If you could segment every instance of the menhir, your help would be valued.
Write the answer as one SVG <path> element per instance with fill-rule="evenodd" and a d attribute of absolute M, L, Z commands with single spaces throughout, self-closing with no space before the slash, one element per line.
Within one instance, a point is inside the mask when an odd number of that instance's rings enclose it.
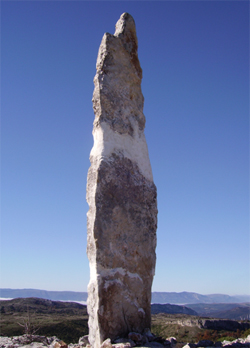
<path fill-rule="evenodd" d="M 92 347 L 98 348 L 105 339 L 123 337 L 132 331 L 141 333 L 145 328 L 151 328 L 151 289 L 155 268 L 156 257 L 155 253 L 156 243 L 157 213 L 156 190 L 153 180 L 146 141 L 144 136 L 145 118 L 143 111 L 144 99 L 141 90 L 142 72 L 137 53 L 137 39 L 134 19 L 127 13 L 123 13 L 117 23 L 115 34 L 105 33 L 99 49 L 96 67 L 97 71 L 94 80 L 93 106 L 95 114 L 93 132 L 94 144 L 90 154 L 91 166 L 88 173 L 87 188 L 87 201 L 89 205 L 88 218 L 88 236 L 87 251 L 90 267 L 90 281 L 88 287 L 89 339 Z"/>

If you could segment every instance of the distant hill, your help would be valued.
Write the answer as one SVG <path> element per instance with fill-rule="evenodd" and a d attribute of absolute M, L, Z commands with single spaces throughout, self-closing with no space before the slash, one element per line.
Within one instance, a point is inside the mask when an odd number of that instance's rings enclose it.
<path fill-rule="evenodd" d="M 3 298 L 24 298 L 35 297 L 40 298 L 57 301 L 57 300 L 66 301 L 86 301 L 87 299 L 87 292 L 83 292 L 63 291 L 51 291 L 32 289 L 7 289 L 1 288 L 0 291 L 0 297 Z"/>
<path fill-rule="evenodd" d="M 192 309 L 197 312 L 199 316 L 206 317 L 210 317 L 222 319 L 243 320 L 250 320 L 250 303 L 216 303 L 212 304 L 187 304 L 186 306 Z"/>
<path fill-rule="evenodd" d="M 213 303 L 239 303 L 250 302 L 250 296 L 232 296 L 221 294 L 203 295 L 191 292 L 152 292 L 152 303 L 167 304 L 165 303 L 176 304 L 182 304 Z M 0 291 L 0 298 L 22 298 L 35 297 L 47 299 L 51 300 L 74 301 L 87 301 L 87 292 L 60 291 L 51 291 L 31 289 L 10 289 L 2 288 Z"/>
<path fill-rule="evenodd" d="M 28 305 L 30 312 L 34 313 L 45 314 L 61 314 L 65 317 L 68 313 L 72 314 L 76 314 L 87 315 L 87 310 L 86 305 L 82 305 L 74 302 L 68 302 L 54 301 L 40 298 L 36 298 L 32 297 L 33 298 L 18 298 L 10 300 L 4 301 L 6 300 L 0 300 L 0 304 L 4 309 L 3 313 L 11 313 L 15 311 L 18 313 L 24 312 L 26 314 Z"/>
<path fill-rule="evenodd" d="M 18 312 L 18 313 L 27 311 L 27 305 L 31 312 L 43 314 L 58 314 L 58 313 L 66 315 L 69 313 L 78 314 L 80 310 L 82 314 L 87 315 L 87 311 L 86 306 L 78 303 L 72 302 L 55 301 L 39 298 L 31 297 L 33 298 L 17 298 L 10 300 L 0 300 L 0 307 L 4 309 L 3 313 L 14 311 Z M 151 310 L 152 314 L 164 313 L 173 314 L 178 314 L 197 315 L 197 313 L 193 310 L 184 306 L 175 305 L 167 304 L 151 304 Z"/>
<path fill-rule="evenodd" d="M 182 314 L 193 315 L 197 315 L 197 312 L 185 306 L 176 305 L 166 304 L 151 304 L 151 313 L 154 314 L 162 313 L 173 314 Z"/>
<path fill-rule="evenodd" d="M 222 311 L 214 313 L 213 312 L 213 317 L 218 318 L 224 319 L 243 320 L 250 320 L 250 307 L 245 307 L 239 306 L 234 308 L 233 308 L 230 310 Z"/>
<path fill-rule="evenodd" d="M 38 298 L 18 298 L 11 300 L 4 300 L 0 301 L 0 317 L 1 335 L 6 336 L 13 336 L 22 335 L 24 332 L 23 328 L 18 323 L 23 324 L 27 319 L 29 314 L 29 322 L 36 328 L 39 329 L 37 334 L 47 336 L 56 336 L 68 343 L 77 343 L 81 336 L 88 334 L 88 318 L 86 306 L 76 303 L 62 302 L 54 301 Z"/>
<path fill-rule="evenodd" d="M 191 292 L 182 292 L 178 293 L 174 292 L 152 292 L 152 303 L 163 303 L 180 304 L 184 304 L 207 303 L 235 303 L 250 302 L 250 296 L 232 296 L 221 294 L 203 295 Z"/>

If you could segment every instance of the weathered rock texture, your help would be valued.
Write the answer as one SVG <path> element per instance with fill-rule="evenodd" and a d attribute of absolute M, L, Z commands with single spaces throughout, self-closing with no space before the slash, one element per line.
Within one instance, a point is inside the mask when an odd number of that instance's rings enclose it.
<path fill-rule="evenodd" d="M 141 90 L 142 72 L 137 54 L 137 38 L 134 20 L 129 14 L 123 13 L 116 25 L 116 30 L 114 36 L 105 32 L 99 49 L 96 67 L 97 71 L 94 80 L 95 87 L 93 97 L 93 106 L 95 114 L 93 133 L 94 143 L 90 156 L 91 166 L 88 173 L 87 192 L 87 201 L 89 205 L 88 218 L 88 237 L 87 250 L 90 266 L 90 281 L 88 287 L 89 338 L 92 347 L 99 348 L 102 342 L 108 338 L 112 340 L 118 337 L 125 337 L 129 332 L 134 331 L 140 333 L 146 328 L 150 328 L 151 322 L 150 304 L 151 300 L 151 289 L 155 268 L 155 259 L 157 216 L 156 189 L 153 180 L 146 142 L 144 134 L 145 118 L 143 112 L 144 99 Z"/>
<path fill-rule="evenodd" d="M 67 345 L 62 341 L 55 336 L 51 337 L 40 336 L 36 335 L 25 335 L 21 336 L 6 337 L 0 336 L 0 348 L 57 348 L 58 346 L 61 348 L 92 348 L 88 343 L 87 336 L 79 338 L 79 342 L 76 344 L 71 343 Z M 136 343 L 130 339 L 118 339 L 112 344 L 110 338 L 104 341 L 101 348 L 131 348 L 135 347 L 146 348 L 175 348 L 177 343 L 176 339 L 173 337 L 168 338 L 165 340 L 159 337 L 153 337 L 151 340 L 149 335 L 149 340 L 144 343 L 141 341 L 137 341 Z M 214 342 L 207 340 L 200 341 L 196 344 L 188 343 L 182 347 L 185 348 L 198 348 L 202 347 L 227 348 L 250 348 L 250 335 L 248 335 L 246 339 L 239 338 L 233 341 Z M 147 336 L 143 336 L 144 338 Z"/>

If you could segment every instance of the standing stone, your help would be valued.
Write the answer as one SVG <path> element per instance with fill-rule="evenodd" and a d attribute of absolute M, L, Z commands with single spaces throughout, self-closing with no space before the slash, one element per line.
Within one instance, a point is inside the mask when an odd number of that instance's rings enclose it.
<path fill-rule="evenodd" d="M 145 118 L 143 112 L 144 99 L 141 90 L 142 72 L 137 54 L 137 39 L 134 19 L 127 13 L 123 13 L 117 23 L 114 36 L 105 32 L 99 49 L 96 66 L 97 71 L 94 80 L 93 106 L 95 117 L 93 130 L 94 144 L 90 154 L 91 166 L 88 173 L 87 188 L 87 201 L 89 205 L 87 228 L 88 232 L 87 252 L 90 266 L 90 281 L 88 287 L 89 340 L 92 347 L 99 348 L 102 342 L 109 338 L 113 340 L 118 337 L 126 337 L 130 331 L 142 333 L 145 328 L 151 328 L 151 289 L 155 268 L 156 257 L 155 253 L 156 243 L 157 213 L 156 190 L 153 180 L 146 141 L 144 136 Z"/>

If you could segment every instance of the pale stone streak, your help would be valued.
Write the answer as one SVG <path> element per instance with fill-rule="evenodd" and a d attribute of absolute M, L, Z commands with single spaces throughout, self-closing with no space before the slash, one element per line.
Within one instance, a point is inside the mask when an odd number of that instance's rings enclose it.
<path fill-rule="evenodd" d="M 116 153 L 121 151 L 123 155 L 131 160 L 136 162 L 141 172 L 148 180 L 153 181 L 152 169 L 150 164 L 147 145 L 144 133 L 138 131 L 138 125 L 132 120 L 134 124 L 134 137 L 127 134 L 119 134 L 118 132 L 114 132 L 107 123 L 101 122 L 99 127 L 94 129 L 93 134 L 94 140 L 94 144 L 90 154 L 90 158 L 94 157 L 101 161 L 101 160 L 109 157 L 112 153 Z"/>
<path fill-rule="evenodd" d="M 98 269 L 98 274 L 104 277 L 106 276 L 115 275 L 117 273 L 118 273 L 123 276 L 129 276 L 131 278 L 135 278 L 141 281 L 142 283 L 142 278 L 136 273 L 132 273 L 125 269 L 120 267 L 121 268 L 111 268 L 113 269 L 107 268 L 102 268 L 99 264 Z"/>

